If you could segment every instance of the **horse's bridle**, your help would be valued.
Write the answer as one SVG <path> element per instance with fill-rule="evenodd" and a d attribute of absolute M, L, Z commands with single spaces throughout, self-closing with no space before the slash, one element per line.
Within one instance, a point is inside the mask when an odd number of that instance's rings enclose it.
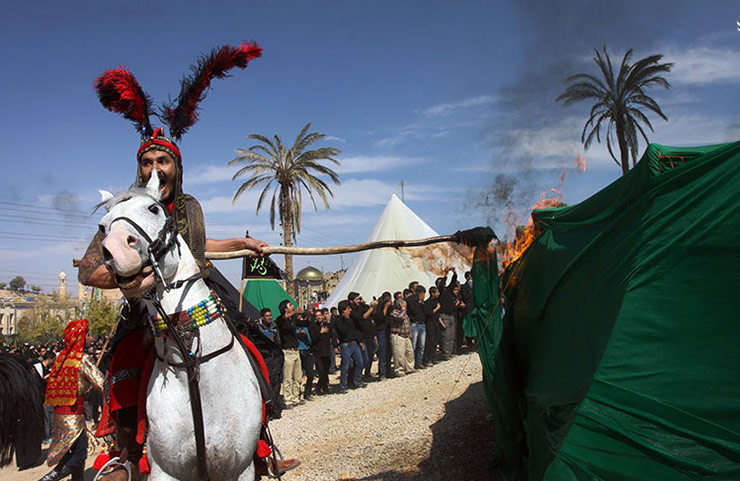
<path fill-rule="evenodd" d="M 180 286 L 168 285 L 165 280 L 161 271 L 160 263 L 165 254 L 176 244 L 179 252 L 180 246 L 177 237 L 177 232 L 173 216 L 166 214 L 166 219 L 165 223 L 159 232 L 156 239 L 152 239 L 145 230 L 129 217 L 121 216 L 114 218 L 109 225 L 111 226 L 117 221 L 123 221 L 127 223 L 137 231 L 148 243 L 146 251 L 148 261 L 151 265 L 157 277 L 164 287 L 166 291 Z M 167 209 L 162 206 L 164 212 L 167 213 Z"/>

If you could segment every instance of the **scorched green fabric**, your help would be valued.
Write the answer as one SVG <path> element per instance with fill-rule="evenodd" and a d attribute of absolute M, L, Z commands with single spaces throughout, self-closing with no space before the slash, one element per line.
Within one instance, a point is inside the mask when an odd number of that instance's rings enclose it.
<path fill-rule="evenodd" d="M 502 278 L 506 300 L 504 319 L 490 335 L 484 335 L 480 351 L 489 401 L 496 421 L 498 463 L 506 479 L 518 480 L 740 480 L 740 143 L 681 149 L 651 143 L 635 169 L 580 204 L 532 213 L 539 236 Z M 476 264 L 473 283 L 495 283 L 497 270 Z M 479 332 L 484 314 L 466 318 L 466 332 Z"/>

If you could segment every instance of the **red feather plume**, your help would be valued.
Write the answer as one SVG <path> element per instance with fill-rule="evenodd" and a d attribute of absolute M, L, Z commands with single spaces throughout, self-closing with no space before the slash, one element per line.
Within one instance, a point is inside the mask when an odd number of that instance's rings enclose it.
<path fill-rule="evenodd" d="M 123 67 L 106 71 L 96 79 L 95 86 L 100 101 L 105 108 L 111 111 L 123 114 L 125 118 L 133 121 L 140 133 L 150 135 L 152 131 L 149 118 L 151 111 L 151 100 L 140 86 L 135 77 Z"/>
<path fill-rule="evenodd" d="M 197 66 L 193 66 L 193 74 L 183 80 L 176 107 L 171 103 L 162 108 L 163 119 L 168 123 L 172 139 L 179 139 L 198 119 L 198 105 L 205 97 L 212 79 L 226 77 L 227 72 L 234 67 L 245 68 L 250 60 L 261 56 L 262 48 L 255 43 L 245 43 L 237 47 L 225 46 L 213 51 L 208 55 L 201 58 Z"/>

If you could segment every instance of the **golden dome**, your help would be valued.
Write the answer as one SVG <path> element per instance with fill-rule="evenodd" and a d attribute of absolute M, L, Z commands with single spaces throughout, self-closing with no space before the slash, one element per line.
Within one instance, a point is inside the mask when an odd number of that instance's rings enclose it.
<path fill-rule="evenodd" d="M 323 279 L 323 275 L 322 271 L 318 269 L 311 266 L 309 266 L 302 269 L 296 274 L 295 278 L 298 280 L 304 280 L 308 281 L 321 280 Z"/>

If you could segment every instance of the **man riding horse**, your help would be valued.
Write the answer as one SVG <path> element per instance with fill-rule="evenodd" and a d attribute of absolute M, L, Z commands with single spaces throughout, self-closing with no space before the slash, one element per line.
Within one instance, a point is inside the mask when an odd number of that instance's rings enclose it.
<path fill-rule="evenodd" d="M 96 87 L 101 103 L 109 110 L 120 113 L 134 122 L 143 139 L 137 151 L 137 164 L 136 186 L 145 186 L 156 168 L 160 182 L 161 201 L 169 209 L 178 231 L 190 248 L 207 283 L 212 268 L 206 264 L 205 251 L 218 252 L 248 249 L 261 253 L 265 243 L 249 237 L 217 240 L 206 237 L 202 208 L 196 199 L 182 191 L 183 168 L 181 152 L 175 142 L 197 119 L 196 109 L 208 89 L 213 78 L 221 78 L 233 67 L 245 68 L 248 61 L 261 55 L 261 48 L 254 44 L 245 43 L 237 47 L 224 46 L 201 60 L 191 77 L 184 79 L 177 105 L 164 106 L 159 117 L 169 125 L 171 138 L 166 137 L 163 128 L 153 129 L 148 119 L 152 112 L 151 101 L 130 72 L 122 68 L 107 71 L 97 79 Z M 135 439 L 140 382 L 144 361 L 151 353 L 153 342 L 146 320 L 146 315 L 140 303 L 131 301 L 114 337 L 112 358 L 106 384 L 106 404 L 103 418 L 98 429 L 98 435 L 110 434 L 115 429 L 123 457 L 133 461 L 134 469 L 142 453 L 142 447 Z M 102 233 L 97 233 L 80 262 L 78 278 L 82 284 L 100 288 L 120 288 L 125 297 L 140 290 L 143 274 L 124 279 L 118 278 L 105 266 L 106 253 L 102 246 Z M 256 474 L 281 473 L 298 465 L 297 459 L 285 460 L 269 466 L 267 458 L 256 460 Z M 126 470 L 117 470 L 102 479 L 109 481 L 127 480 Z"/>

